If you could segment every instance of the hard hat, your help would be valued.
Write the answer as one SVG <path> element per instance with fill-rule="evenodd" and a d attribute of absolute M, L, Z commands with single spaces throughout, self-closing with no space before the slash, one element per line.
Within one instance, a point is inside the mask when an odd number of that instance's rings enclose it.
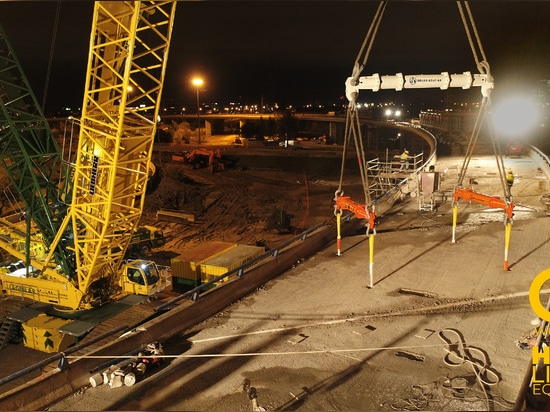
<path fill-rule="evenodd" d="M 513 173 L 512 169 L 510 169 L 509 168 L 508 173 Z"/>
<path fill-rule="evenodd" d="M 410 152 L 407 150 L 403 151 L 407 154 Z"/>

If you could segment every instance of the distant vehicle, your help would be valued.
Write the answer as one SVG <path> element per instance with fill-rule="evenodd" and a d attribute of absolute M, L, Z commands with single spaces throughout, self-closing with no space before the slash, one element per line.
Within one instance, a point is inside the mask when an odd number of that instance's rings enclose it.
<path fill-rule="evenodd" d="M 166 239 L 161 229 L 146 225 L 144 226 L 140 226 L 133 234 L 130 241 L 129 248 L 131 252 L 147 256 L 151 254 L 152 249 L 158 248 L 164 246 L 166 243 Z"/>
<path fill-rule="evenodd" d="M 186 156 L 190 153 L 187 151 L 180 151 L 182 152 L 173 153 L 172 156 L 172 161 L 179 162 L 185 162 L 185 160 Z"/>
<path fill-rule="evenodd" d="M 279 146 L 284 147 L 290 147 L 296 149 L 301 147 L 300 141 L 292 139 L 290 140 L 286 140 L 279 142 Z"/>
<path fill-rule="evenodd" d="M 510 144 L 508 147 L 508 156 L 513 157 L 521 157 L 523 154 L 523 148 L 521 145 L 517 144 Z"/>
<path fill-rule="evenodd" d="M 322 135 L 316 139 L 318 145 L 319 144 L 323 144 L 330 145 L 334 144 L 334 139 L 333 141 L 332 137 L 327 137 L 326 135 Z"/>
<path fill-rule="evenodd" d="M 224 170 L 230 167 L 234 167 L 238 161 L 238 159 L 225 156 L 223 158 L 219 148 L 213 149 L 203 148 L 199 148 L 189 152 L 183 152 L 172 154 L 172 161 L 184 163 L 192 165 L 193 169 L 208 168 L 213 173 L 219 170 Z"/>

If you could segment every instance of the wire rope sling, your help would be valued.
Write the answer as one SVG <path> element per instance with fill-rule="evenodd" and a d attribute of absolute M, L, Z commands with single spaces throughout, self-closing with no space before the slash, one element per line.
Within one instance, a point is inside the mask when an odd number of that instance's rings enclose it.
<path fill-rule="evenodd" d="M 369 76 L 362 76 L 361 73 L 366 64 L 387 5 L 387 1 L 380 2 L 353 66 L 352 74 L 345 82 L 347 98 L 349 102 L 347 110 L 339 184 L 334 196 L 334 211 L 337 221 L 337 255 L 341 256 L 341 223 L 343 210 L 351 211 L 358 219 L 366 219 L 366 233 L 369 238 L 369 288 L 373 288 L 374 246 L 374 238 L 376 234 L 375 221 L 375 207 L 369 190 L 368 169 L 361 133 L 361 124 L 357 107 L 357 100 L 360 90 L 378 91 L 382 89 L 392 89 L 399 92 L 405 89 L 436 88 L 445 90 L 451 87 L 466 89 L 477 87 L 481 88 L 482 99 L 477 119 L 470 140 L 458 183 L 455 188 L 453 199 L 453 243 L 456 223 L 457 207 L 459 199 L 471 201 L 484 201 L 488 204 L 504 209 L 506 213 L 506 245 L 505 268 L 507 270 L 507 251 L 509 240 L 513 206 L 509 189 L 506 183 L 502 158 L 498 141 L 494 137 L 491 127 L 489 130 L 505 195 L 505 201 L 497 197 L 477 194 L 470 190 L 461 187 L 474 148 L 482 126 L 486 122 L 490 107 L 490 94 L 494 84 L 468 2 L 456 1 L 478 72 L 474 74 L 468 71 L 456 74 L 444 72 L 437 74 L 404 75 L 400 73 L 382 76 L 377 73 Z M 346 155 L 352 142 L 355 147 L 364 196 L 364 203 L 357 202 L 344 195 L 343 186 Z"/>

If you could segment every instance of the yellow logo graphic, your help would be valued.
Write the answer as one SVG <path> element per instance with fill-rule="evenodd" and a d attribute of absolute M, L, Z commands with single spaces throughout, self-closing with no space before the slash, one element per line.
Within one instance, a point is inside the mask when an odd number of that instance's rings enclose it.
<path fill-rule="evenodd" d="M 537 275 L 532 282 L 529 291 L 529 298 L 530 304 L 533 310 L 538 317 L 547 322 L 550 322 L 550 312 L 543 305 L 540 300 L 540 292 L 543 286 L 546 281 L 550 280 L 550 269 L 546 269 Z"/>
<path fill-rule="evenodd" d="M 550 347 L 546 346 L 539 347 L 535 345 L 532 349 L 532 379 L 531 388 L 534 395 L 543 395 L 550 396 Z M 537 275 L 532 282 L 529 291 L 529 299 L 531 307 L 538 317 L 546 322 L 550 322 L 550 313 L 540 301 L 540 292 L 546 281 L 550 280 L 550 269 L 546 269 Z M 544 332 L 544 329 L 548 330 L 548 326 L 542 326 L 534 328 L 537 335 Z"/>

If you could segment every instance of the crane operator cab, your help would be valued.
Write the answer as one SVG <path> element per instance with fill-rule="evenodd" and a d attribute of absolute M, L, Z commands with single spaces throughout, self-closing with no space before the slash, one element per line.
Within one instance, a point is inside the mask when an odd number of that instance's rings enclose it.
<path fill-rule="evenodd" d="M 138 260 L 131 261 L 123 267 L 123 274 L 121 278 L 121 284 L 123 292 L 139 295 L 150 295 L 154 293 L 158 290 L 161 283 L 161 278 L 159 270 L 156 264 L 152 261 Z"/>

